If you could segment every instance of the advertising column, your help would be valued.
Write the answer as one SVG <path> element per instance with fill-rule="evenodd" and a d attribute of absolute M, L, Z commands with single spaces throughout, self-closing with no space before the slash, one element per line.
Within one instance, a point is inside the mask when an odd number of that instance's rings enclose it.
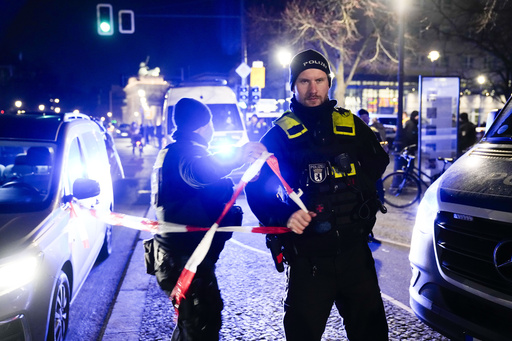
<path fill-rule="evenodd" d="M 418 156 L 418 166 L 426 175 L 431 176 L 440 173 L 443 167 L 443 162 L 438 160 L 438 157 L 456 157 L 457 153 L 457 124 L 459 111 L 460 79 L 457 77 L 419 77 L 420 90 L 419 135 L 419 140 L 420 146 Z"/>

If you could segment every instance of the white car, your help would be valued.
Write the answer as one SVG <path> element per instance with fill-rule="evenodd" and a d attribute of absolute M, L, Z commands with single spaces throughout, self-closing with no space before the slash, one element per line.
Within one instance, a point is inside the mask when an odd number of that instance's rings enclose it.
<path fill-rule="evenodd" d="M 94 218 L 90 213 L 91 208 L 103 212 L 110 212 L 113 208 L 113 190 L 104 132 L 94 121 L 81 114 L 0 114 L 0 340 L 64 340 L 68 328 L 70 304 L 84 282 L 97 259 L 106 257 L 111 253 L 112 239 L 112 227 Z"/>

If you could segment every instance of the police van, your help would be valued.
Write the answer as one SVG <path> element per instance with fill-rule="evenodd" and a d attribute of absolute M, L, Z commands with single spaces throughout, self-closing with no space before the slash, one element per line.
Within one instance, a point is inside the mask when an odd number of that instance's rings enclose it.
<path fill-rule="evenodd" d="M 509 99 L 481 140 L 460 158 L 433 184 L 429 187 L 419 205 L 412 237 L 409 258 L 412 270 L 410 286 L 410 305 L 417 316 L 427 324 L 454 340 L 510 340 L 512 336 L 512 99 Z"/>
<path fill-rule="evenodd" d="M 170 88 L 166 94 L 164 103 L 163 114 L 167 122 L 166 128 L 168 141 L 172 141 L 172 134 L 176 129 L 172 117 L 175 104 L 182 98 L 186 97 L 198 100 L 207 105 L 212 114 L 212 120 L 214 128 L 214 136 L 209 148 L 214 152 L 219 151 L 229 153 L 231 147 L 236 146 L 241 146 L 249 141 L 244 120 L 243 115 L 238 105 L 235 92 L 229 87 L 225 85 L 205 85 L 201 83 L 192 83 Z"/>

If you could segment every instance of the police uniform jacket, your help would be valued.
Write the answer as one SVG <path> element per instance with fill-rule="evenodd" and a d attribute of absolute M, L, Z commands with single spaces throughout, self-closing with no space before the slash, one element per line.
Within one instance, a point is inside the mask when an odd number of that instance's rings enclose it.
<path fill-rule="evenodd" d="M 309 210 L 316 212 L 317 216 L 307 228 L 304 234 L 289 234 L 295 249 L 302 249 L 303 253 L 330 254 L 339 250 L 340 231 L 348 235 L 366 238 L 374 223 L 377 209 L 375 183 L 380 178 L 389 162 L 389 157 L 381 146 L 372 130 L 358 117 L 343 108 L 335 108 L 336 101 L 328 101 L 317 107 L 305 107 L 292 98 L 291 110 L 277 120 L 261 141 L 277 158 L 282 176 L 295 191 L 301 189 L 304 193 L 301 198 Z M 289 217 L 300 208 L 287 197 L 278 179 L 270 168 L 265 164 L 258 179 L 246 187 L 247 198 L 251 209 L 264 226 L 286 226 Z"/>
<path fill-rule="evenodd" d="M 207 151 L 208 143 L 200 135 L 192 132 L 178 133 L 174 135 L 176 141 L 165 148 L 160 152 L 154 167 L 152 185 L 158 187 L 152 189 L 153 195 L 153 203 L 156 208 L 157 217 L 163 221 L 200 227 L 210 227 L 219 217 L 224 208 L 225 203 L 229 201 L 233 193 L 233 181 L 226 176 L 236 167 L 228 161 L 220 162 L 217 156 Z M 162 233 L 155 235 L 155 239 L 171 256 L 176 257 L 190 256 L 206 233 L 200 232 L 190 232 L 188 233 Z M 205 258 L 215 262 L 223 248 L 225 241 L 231 237 L 232 233 L 225 232 L 215 234 L 210 250 Z M 231 210 L 219 225 L 224 226 L 231 224 Z"/>

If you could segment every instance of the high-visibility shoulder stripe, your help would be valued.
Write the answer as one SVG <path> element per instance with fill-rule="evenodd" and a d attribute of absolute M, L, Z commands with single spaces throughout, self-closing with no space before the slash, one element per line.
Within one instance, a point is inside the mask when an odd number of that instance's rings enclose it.
<path fill-rule="evenodd" d="M 289 139 L 295 138 L 307 132 L 307 129 L 293 112 L 288 111 L 280 117 L 275 123 L 277 125 L 286 133 Z"/>
<path fill-rule="evenodd" d="M 353 114 L 348 110 L 342 112 L 334 111 L 332 115 L 333 117 L 333 128 L 335 134 L 342 135 L 355 136 L 355 126 Z"/>

